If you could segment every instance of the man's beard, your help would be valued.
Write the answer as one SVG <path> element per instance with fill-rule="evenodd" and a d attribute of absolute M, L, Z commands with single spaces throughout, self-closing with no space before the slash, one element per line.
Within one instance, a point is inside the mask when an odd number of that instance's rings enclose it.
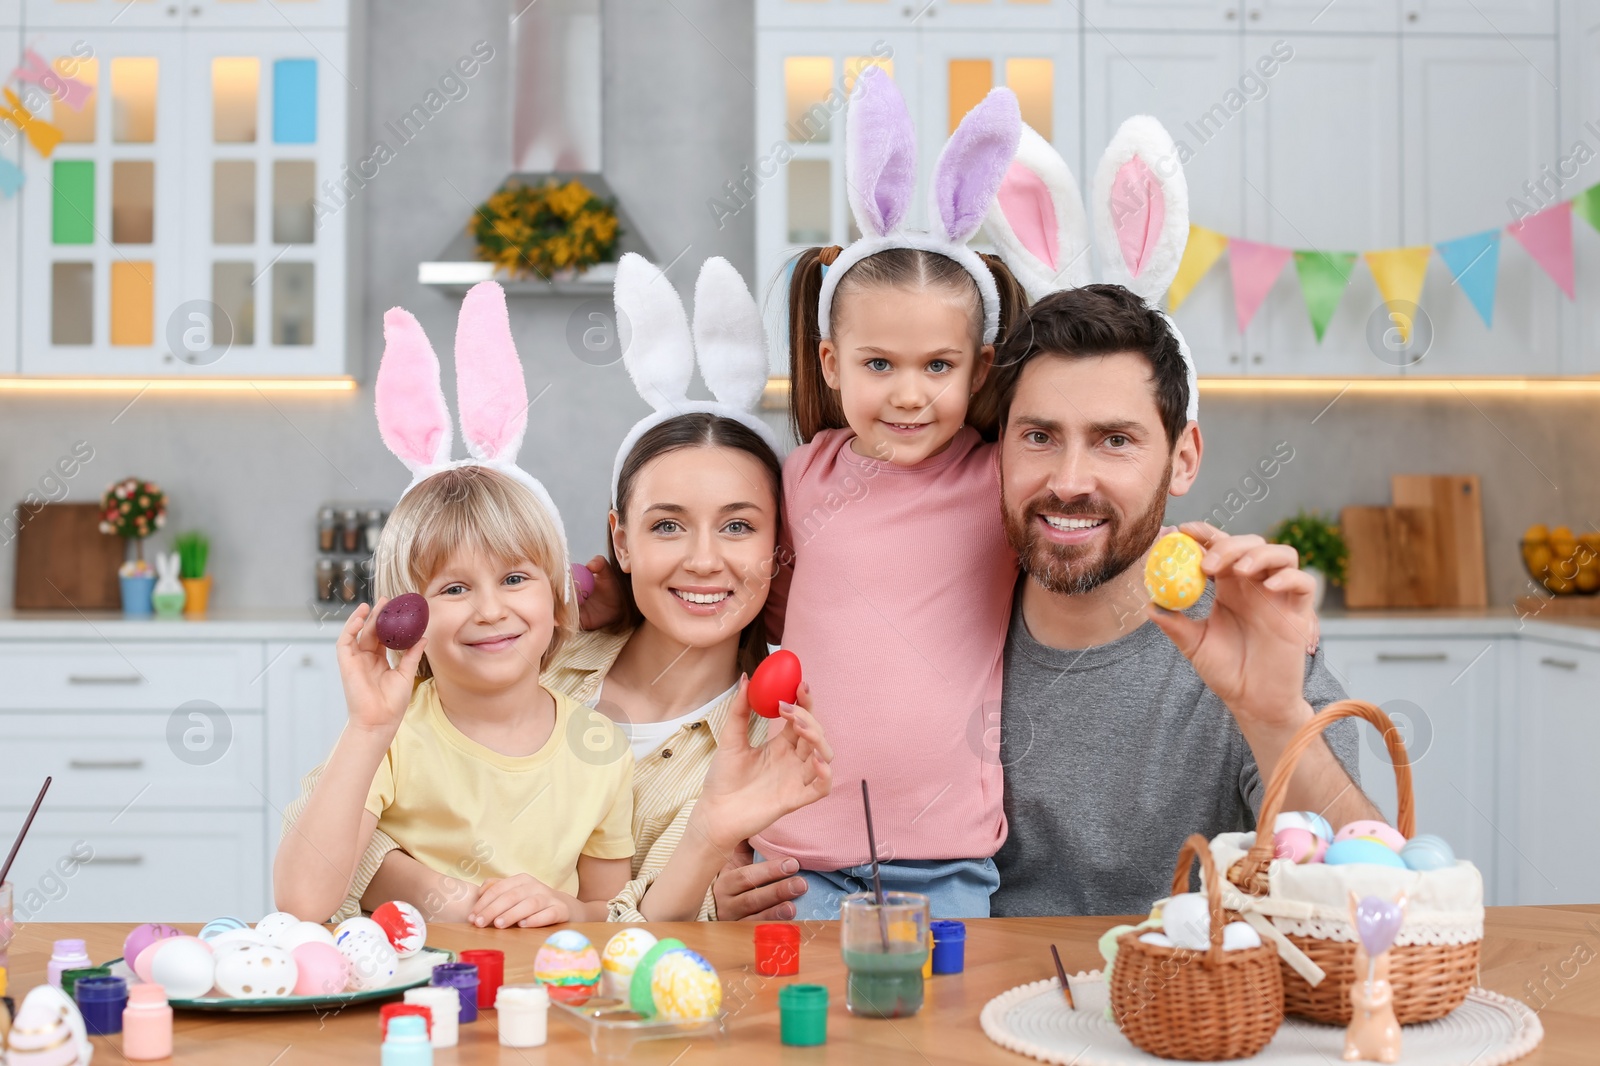
<path fill-rule="evenodd" d="M 1128 521 L 1106 501 L 1093 497 L 1080 497 L 1068 503 L 1051 493 L 1027 506 L 1022 516 L 1015 515 L 1002 489 L 1002 503 L 1007 540 L 1018 555 L 1022 569 L 1049 592 L 1068 595 L 1086 594 L 1118 576 L 1145 556 L 1161 529 L 1172 465 L 1169 459 L 1152 500 L 1139 515 Z M 1091 545 L 1063 545 L 1050 542 L 1038 527 L 1040 514 L 1068 517 L 1076 515 L 1105 515 L 1107 528 L 1101 549 Z"/>

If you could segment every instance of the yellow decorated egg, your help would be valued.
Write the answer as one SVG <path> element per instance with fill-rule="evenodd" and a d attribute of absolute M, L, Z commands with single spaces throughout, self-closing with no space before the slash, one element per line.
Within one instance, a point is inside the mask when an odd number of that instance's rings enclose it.
<path fill-rule="evenodd" d="M 602 956 L 603 981 L 605 994 L 614 998 L 628 999 L 631 980 L 640 960 L 657 942 L 657 938 L 642 928 L 628 927 L 613 935 L 607 943 Z"/>
<path fill-rule="evenodd" d="M 662 955 L 651 972 L 651 992 L 659 1017 L 675 1021 L 697 1021 L 715 1017 L 721 1008 L 722 988 L 719 976 L 707 960 L 689 948 L 677 948 Z"/>
<path fill-rule="evenodd" d="M 1147 557 L 1145 569 L 1145 585 L 1156 605 L 1169 610 L 1180 610 L 1190 607 L 1199 600 L 1205 588 L 1206 579 L 1201 569 L 1202 548 L 1195 539 L 1181 532 L 1173 532 L 1159 539 Z"/>

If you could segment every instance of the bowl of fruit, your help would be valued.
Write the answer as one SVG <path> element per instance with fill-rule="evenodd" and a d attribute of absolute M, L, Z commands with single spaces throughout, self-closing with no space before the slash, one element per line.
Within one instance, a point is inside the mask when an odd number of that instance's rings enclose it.
<path fill-rule="evenodd" d="M 1542 524 L 1535 524 L 1526 531 L 1521 542 L 1521 553 L 1526 568 L 1533 580 L 1554 595 L 1590 595 L 1600 592 L 1600 532 L 1586 532 L 1575 536 L 1569 527 L 1563 525 L 1549 528 Z"/>

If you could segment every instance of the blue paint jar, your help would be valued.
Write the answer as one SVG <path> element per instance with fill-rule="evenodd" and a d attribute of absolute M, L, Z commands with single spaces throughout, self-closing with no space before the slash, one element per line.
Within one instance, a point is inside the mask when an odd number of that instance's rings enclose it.
<path fill-rule="evenodd" d="M 80 978 L 75 985 L 75 997 L 88 1034 L 102 1036 L 120 1033 L 122 1029 L 122 1015 L 128 999 L 127 985 L 123 978 L 114 976 L 91 976 Z"/>
<path fill-rule="evenodd" d="M 459 1022 L 463 1024 L 475 1021 L 478 1016 L 477 996 L 480 981 L 477 966 L 470 963 L 452 962 L 437 965 L 433 968 L 431 982 L 433 986 L 454 988 L 460 996 L 461 1004 Z"/>
<path fill-rule="evenodd" d="M 956 920 L 936 920 L 929 923 L 933 943 L 932 952 L 932 972 L 937 975 L 962 973 L 964 966 L 964 949 L 966 930 L 964 922 Z"/>

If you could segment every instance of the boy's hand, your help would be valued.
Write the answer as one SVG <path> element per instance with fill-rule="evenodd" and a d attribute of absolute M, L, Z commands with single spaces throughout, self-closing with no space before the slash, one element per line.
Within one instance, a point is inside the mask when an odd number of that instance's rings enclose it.
<path fill-rule="evenodd" d="M 375 609 L 366 604 L 358 605 L 346 621 L 337 643 L 338 662 L 351 726 L 369 733 L 392 736 L 399 726 L 412 695 L 415 676 L 426 645 L 426 636 L 405 652 L 397 668 L 390 666 L 384 646 L 378 641 L 375 630 L 377 613 L 389 602 L 386 598 L 378 601 Z"/>
<path fill-rule="evenodd" d="M 513 925 L 528 927 L 561 924 L 575 919 L 578 909 L 575 898 L 555 890 L 528 874 L 517 874 L 510 877 L 484 881 L 467 921 L 479 927 L 507 928 Z"/>
<path fill-rule="evenodd" d="M 579 606 L 580 629 L 587 631 L 602 629 L 618 623 L 624 620 L 622 591 L 605 556 L 596 554 L 585 566 L 594 576 L 595 585 L 593 591 Z"/>

